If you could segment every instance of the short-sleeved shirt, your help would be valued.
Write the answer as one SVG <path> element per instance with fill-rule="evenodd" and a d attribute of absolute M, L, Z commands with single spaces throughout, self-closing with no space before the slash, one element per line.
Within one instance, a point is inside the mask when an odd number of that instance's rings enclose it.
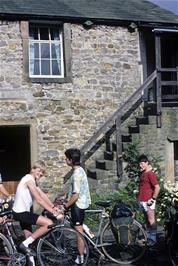
<path fill-rule="evenodd" d="M 157 178 L 156 174 L 152 171 L 147 171 L 149 172 L 142 172 L 141 176 L 140 177 L 139 188 L 139 192 L 138 197 L 139 201 L 147 201 L 151 198 L 152 198 L 155 185 L 159 184 Z"/>
<path fill-rule="evenodd" d="M 83 168 L 81 167 L 77 167 L 79 168 L 74 169 L 73 173 L 70 179 L 70 184 L 69 199 L 71 198 L 72 194 L 77 193 L 79 193 L 79 196 L 76 202 L 76 204 L 80 209 L 84 209 L 88 208 L 91 203 L 90 191 L 89 190 L 88 180 L 85 172 Z"/>
<path fill-rule="evenodd" d="M 27 185 L 27 184 L 28 181 L 32 181 L 36 187 L 36 185 L 35 180 L 31 174 L 26 174 L 21 180 L 17 187 L 17 191 L 16 191 L 14 203 L 13 207 L 13 211 L 17 213 L 26 212 L 24 211 L 30 212 L 30 210 L 32 206 L 33 202 L 33 198 L 31 194 Z"/>

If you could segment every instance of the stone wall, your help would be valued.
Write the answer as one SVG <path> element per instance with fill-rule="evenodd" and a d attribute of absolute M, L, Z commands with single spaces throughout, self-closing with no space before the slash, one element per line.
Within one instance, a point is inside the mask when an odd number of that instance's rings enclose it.
<path fill-rule="evenodd" d="M 141 72 L 138 31 L 132 33 L 128 32 L 127 28 L 103 26 L 96 26 L 89 30 L 84 29 L 81 25 L 71 25 L 72 71 L 72 82 L 63 84 L 51 83 L 45 84 L 41 84 L 26 82 L 23 78 L 23 48 L 19 22 L 8 22 L 2 21 L 0 27 L 0 125 L 17 121 L 23 123 L 35 124 L 36 129 L 37 157 L 46 161 L 47 167 L 47 175 L 51 177 L 50 182 L 47 178 L 43 180 L 44 186 L 52 188 L 62 186 L 62 177 L 68 170 L 65 165 L 63 152 L 66 148 L 73 147 L 81 147 L 101 125 L 119 106 L 141 83 Z"/>
<path fill-rule="evenodd" d="M 176 163 L 174 160 L 174 145 L 175 141 L 178 141 L 178 107 L 162 107 L 162 127 L 157 129 L 156 116 L 149 116 L 149 125 L 140 125 L 140 134 L 133 134 L 133 138 L 139 142 L 140 153 L 145 153 L 152 157 L 157 158 L 159 165 L 161 169 L 161 173 L 162 177 L 166 179 L 166 180 L 175 181 L 174 163 Z"/>

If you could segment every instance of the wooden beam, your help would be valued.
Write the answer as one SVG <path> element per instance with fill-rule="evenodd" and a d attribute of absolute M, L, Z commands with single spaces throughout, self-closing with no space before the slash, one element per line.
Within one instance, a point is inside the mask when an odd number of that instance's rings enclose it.
<path fill-rule="evenodd" d="M 117 170 L 117 175 L 119 179 L 122 179 L 123 174 L 122 159 L 122 142 L 121 125 L 121 116 L 118 116 L 116 120 L 116 154 Z"/>
<path fill-rule="evenodd" d="M 158 71 L 157 74 L 156 85 L 156 89 L 157 107 L 157 127 L 160 128 L 161 128 L 161 121 L 162 107 L 161 90 L 161 72 Z M 155 35 L 155 44 L 156 64 L 156 68 L 157 70 L 161 68 L 161 46 L 160 35 L 156 34 Z"/>

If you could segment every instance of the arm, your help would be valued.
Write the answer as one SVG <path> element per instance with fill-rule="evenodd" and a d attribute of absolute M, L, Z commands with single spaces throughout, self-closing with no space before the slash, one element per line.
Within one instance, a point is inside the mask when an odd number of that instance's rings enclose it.
<path fill-rule="evenodd" d="M 7 197 L 10 196 L 10 195 L 6 189 L 5 188 L 3 184 L 0 184 L 0 191 L 3 195 Z"/>
<path fill-rule="evenodd" d="M 77 200 L 79 196 L 79 193 L 73 193 L 71 197 L 68 201 L 65 206 L 67 207 L 65 208 L 68 208 L 72 206 Z"/>
<path fill-rule="evenodd" d="M 37 189 L 40 195 L 46 203 L 52 207 L 54 207 L 54 205 L 50 199 L 48 197 L 40 188 L 41 187 L 37 187 Z"/>
<path fill-rule="evenodd" d="M 157 199 L 158 195 L 160 191 L 160 185 L 158 184 L 157 183 L 154 187 L 153 196 L 151 196 L 155 199 Z"/>
<path fill-rule="evenodd" d="M 55 212 L 54 210 L 51 205 L 52 204 L 50 204 L 44 200 L 40 193 L 39 192 L 39 191 L 32 181 L 28 181 L 27 184 L 27 186 L 33 196 L 38 204 L 51 213 L 55 214 L 53 213 Z"/>

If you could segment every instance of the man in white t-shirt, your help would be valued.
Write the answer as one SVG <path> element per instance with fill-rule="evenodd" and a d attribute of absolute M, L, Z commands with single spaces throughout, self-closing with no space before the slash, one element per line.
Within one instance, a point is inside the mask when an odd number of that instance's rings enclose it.
<path fill-rule="evenodd" d="M 40 179 L 44 174 L 45 166 L 44 162 L 38 160 L 32 167 L 30 174 L 25 175 L 21 180 L 18 185 L 16 193 L 13 207 L 13 211 L 14 219 L 20 222 L 20 224 L 24 232 L 26 239 L 19 245 L 20 249 L 27 253 L 31 259 L 29 265 L 34 265 L 33 257 L 35 254 L 33 250 L 29 248 L 30 243 L 31 244 L 38 238 L 44 234 L 49 230 L 47 227 L 53 223 L 49 218 L 33 213 L 32 209 L 33 205 L 34 198 L 38 204 L 51 213 L 56 217 L 60 215 L 60 211 L 54 207 L 54 205 L 44 192 L 37 186 L 36 181 Z M 38 225 L 38 227 L 33 233 L 31 226 L 34 225 Z M 61 216 L 62 219 L 62 213 Z"/>

